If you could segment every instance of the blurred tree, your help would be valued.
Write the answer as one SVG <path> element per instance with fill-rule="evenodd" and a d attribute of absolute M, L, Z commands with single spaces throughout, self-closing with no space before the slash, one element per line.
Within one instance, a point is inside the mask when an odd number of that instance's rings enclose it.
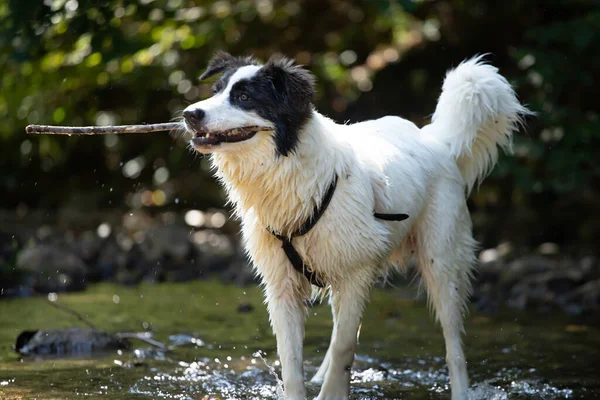
<path fill-rule="evenodd" d="M 263 60 L 275 53 L 283 53 L 308 66 L 318 76 L 318 109 L 340 121 L 377 117 L 387 114 L 400 114 L 423 126 L 434 108 L 445 70 L 475 53 L 492 53 L 488 58 L 516 85 L 520 98 L 539 114 L 529 124 L 528 133 L 516 138 L 516 157 L 504 157 L 492 178 L 473 198 L 473 207 L 482 212 L 481 226 L 490 226 L 480 238 L 490 244 L 518 232 L 517 240 L 536 242 L 546 240 L 573 242 L 599 234 L 598 188 L 600 169 L 594 159 L 600 147 L 598 109 L 592 84 L 600 69 L 600 4 L 596 0 L 496 1 L 327 0 L 285 1 L 259 0 L 228 1 L 154 0 L 123 1 L 31 0 L 0 0 L 0 144 L 4 150 L 0 165 L 0 188 L 3 208 L 59 207 L 100 208 L 104 207 L 221 206 L 223 197 L 208 175 L 205 162 L 189 155 L 184 144 L 156 134 L 150 137 L 89 137 L 83 138 L 25 137 L 23 129 L 27 123 L 90 124 L 161 122 L 177 117 L 181 108 L 209 95 L 209 83 L 198 83 L 197 77 L 215 49 L 225 49 L 236 54 L 253 54 Z M 529 232 L 510 225 L 523 223 L 539 227 Z"/>

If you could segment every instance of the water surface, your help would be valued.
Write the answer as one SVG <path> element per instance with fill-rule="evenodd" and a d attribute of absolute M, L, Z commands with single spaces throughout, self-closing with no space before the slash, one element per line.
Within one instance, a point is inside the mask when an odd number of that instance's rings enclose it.
<path fill-rule="evenodd" d="M 173 350 L 162 352 L 136 341 L 132 351 L 113 352 L 93 357 L 37 360 L 23 359 L 11 349 L 20 331 L 76 326 L 83 326 L 75 318 L 49 306 L 40 298 L 18 299 L 0 302 L 0 398 L 70 399 L 74 398 L 149 399 L 276 399 L 280 383 L 276 377 L 280 370 L 275 353 L 275 345 L 259 289 L 221 285 L 215 282 L 192 282 L 183 284 L 144 284 L 134 288 L 105 284 L 97 285 L 82 293 L 59 294 L 57 301 L 78 310 L 100 328 L 112 332 L 153 331 L 155 339 L 171 344 L 180 343 Z M 600 398 L 600 331 L 597 321 L 581 319 L 574 320 L 560 314 L 541 314 L 506 311 L 495 315 L 472 313 L 467 322 L 466 352 L 472 384 L 471 397 L 477 399 L 567 399 Z M 398 289 L 376 290 L 364 319 L 353 375 L 352 399 L 449 399 L 448 377 L 443 358 L 443 342 L 440 329 L 434 323 L 424 303 L 415 301 L 411 293 Z M 331 326 L 329 308 L 324 304 L 311 308 L 306 328 L 305 359 L 307 378 L 315 372 L 328 345 Z M 317 396 L 318 386 L 309 384 L 308 389 L 311 396 Z M 239 312 L 240 305 L 244 309 L 252 308 L 251 312 Z M 201 339 L 189 344 L 191 338 Z"/>

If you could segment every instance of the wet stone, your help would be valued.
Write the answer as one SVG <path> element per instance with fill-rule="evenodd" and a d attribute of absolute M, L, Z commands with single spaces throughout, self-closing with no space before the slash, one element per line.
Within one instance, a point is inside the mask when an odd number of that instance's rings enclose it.
<path fill-rule="evenodd" d="M 237 311 L 240 313 L 248 313 L 253 311 L 254 309 L 254 307 L 249 303 L 243 303 L 238 306 Z"/>
<path fill-rule="evenodd" d="M 500 284 L 505 285 L 509 285 L 515 282 L 517 282 L 532 274 L 536 274 L 551 270 L 557 266 L 556 262 L 546 257 L 534 255 L 518 258 L 511 262 L 505 267 L 500 276 L 499 279 Z"/>
<path fill-rule="evenodd" d="M 22 355 L 33 356 L 74 357 L 90 356 L 94 353 L 129 348 L 129 342 L 124 339 L 120 339 L 113 335 L 96 329 L 74 328 L 68 328 L 66 329 L 52 329 L 32 331 L 24 331 L 18 336 L 15 346 L 15 351 Z"/>
<path fill-rule="evenodd" d="M 169 336 L 168 339 L 171 344 L 177 346 L 183 346 L 187 345 L 202 346 L 205 344 L 203 340 L 194 336 L 186 334 L 175 334 Z"/>
<path fill-rule="evenodd" d="M 189 257 L 192 247 L 189 240 L 190 230 L 188 227 L 181 225 L 164 225 L 151 228 L 145 232 L 144 239 L 140 244 L 141 250 L 147 261 L 156 261 L 166 257 L 175 261 L 180 261 Z"/>
<path fill-rule="evenodd" d="M 60 247 L 44 244 L 25 249 L 18 254 L 16 265 L 17 269 L 27 274 L 27 285 L 37 291 L 42 293 L 66 291 L 79 290 L 83 290 L 87 285 L 86 273 L 88 268 L 86 264 L 77 256 L 68 250 Z"/>

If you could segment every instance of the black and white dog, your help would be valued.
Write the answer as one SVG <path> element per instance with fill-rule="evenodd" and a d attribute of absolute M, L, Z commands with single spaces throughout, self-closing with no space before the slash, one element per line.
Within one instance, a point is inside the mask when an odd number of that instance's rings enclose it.
<path fill-rule="evenodd" d="M 184 109 L 184 126 L 191 135 L 190 147 L 201 153 L 209 153 L 217 175 L 241 221 L 244 245 L 263 284 L 272 327 L 276 336 L 286 399 L 306 399 L 303 375 L 303 346 L 305 305 L 316 283 L 329 291 L 334 324 L 330 347 L 313 381 L 323 382 L 318 400 L 348 399 L 350 387 L 350 374 L 362 314 L 374 281 L 394 268 L 402 268 L 414 254 L 432 306 L 443 329 L 453 400 L 466 399 L 469 385 L 461 338 L 476 244 L 472 236 L 466 197 L 476 182 L 482 180 L 498 160 L 498 148 L 510 149 L 511 137 L 529 111 L 519 103 L 511 86 L 493 67 L 482 62 L 480 57 L 466 61 L 448 73 L 431 124 L 421 128 L 395 115 L 349 125 L 338 124 L 313 109 L 314 77 L 306 70 L 285 58 L 273 59 L 262 65 L 250 57 L 240 58 L 220 51 L 210 62 L 200 80 L 221 73 L 213 88 L 214 96 Z M 373 213 L 405 213 L 410 217 L 402 222 L 386 220 Z"/>

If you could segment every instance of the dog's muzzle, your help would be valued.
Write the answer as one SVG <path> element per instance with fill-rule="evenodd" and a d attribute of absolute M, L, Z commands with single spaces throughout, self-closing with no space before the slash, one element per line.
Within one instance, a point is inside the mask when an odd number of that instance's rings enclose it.
<path fill-rule="evenodd" d="M 183 115 L 186 127 L 193 135 L 192 144 L 200 148 L 213 147 L 225 143 L 234 143 L 244 141 L 253 137 L 257 132 L 264 131 L 272 131 L 274 128 L 256 125 L 239 127 L 223 130 L 211 130 L 207 129 L 203 120 L 205 119 L 205 111 L 197 108 L 184 111 Z"/>
<path fill-rule="evenodd" d="M 187 126 L 191 130 L 195 132 L 202 131 L 202 122 L 205 116 L 204 110 L 197 108 L 196 109 L 186 110 L 183 113 L 184 119 Z"/>

